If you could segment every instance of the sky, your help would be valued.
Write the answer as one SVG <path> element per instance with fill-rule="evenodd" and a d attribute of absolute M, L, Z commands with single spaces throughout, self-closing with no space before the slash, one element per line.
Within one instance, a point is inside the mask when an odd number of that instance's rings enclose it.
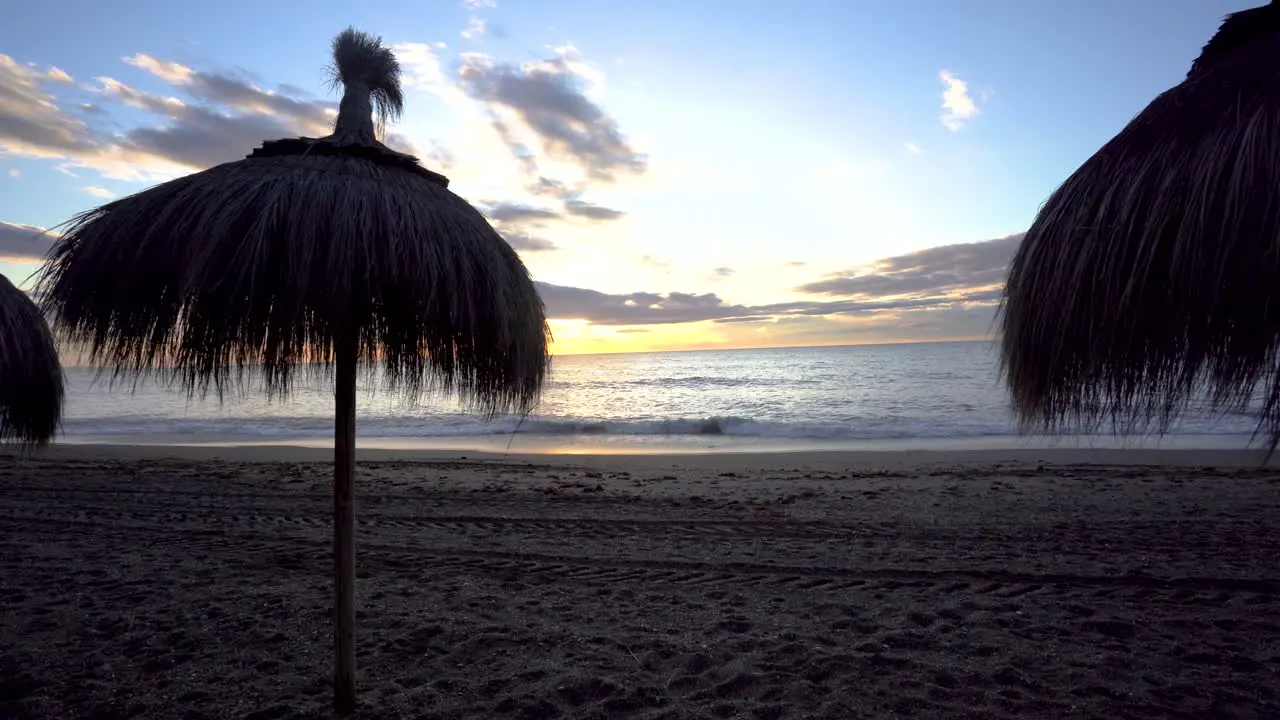
<path fill-rule="evenodd" d="M 1159 93 L 1180 81 L 1225 14 L 1258 4 L 1257 0 L 965 0 L 648 0 L 642 3 L 554 0 L 312 0 L 302 13 L 288 3 L 46 0 L 7 7 L 0 29 L 0 273 L 26 288 L 51 240 L 41 233 L 94 206 L 178 176 L 243 157 L 267 138 L 327 135 L 340 96 L 327 84 L 330 40 L 348 25 L 381 36 L 400 58 L 407 90 L 404 117 L 388 129 L 387 142 L 451 178 L 451 188 L 483 211 L 528 265 L 547 307 L 556 354 L 977 339 L 989 336 L 1008 260 L 1041 203 L 1061 182 Z"/>

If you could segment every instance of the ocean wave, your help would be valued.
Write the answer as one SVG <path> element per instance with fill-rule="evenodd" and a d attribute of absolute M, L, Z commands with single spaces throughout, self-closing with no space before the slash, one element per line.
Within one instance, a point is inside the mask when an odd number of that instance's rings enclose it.
<path fill-rule="evenodd" d="M 359 418 L 358 435 L 369 438 L 445 438 L 517 435 L 567 436 L 576 435 L 645 436 L 729 436 L 743 438 L 864 440 L 889 440 L 999 437 L 1016 434 L 1012 423 L 999 421 L 938 422 L 936 418 L 887 417 L 848 422 L 771 421 L 737 417 L 606 420 L 585 418 L 503 417 L 488 421 L 472 416 L 454 415 L 438 417 L 385 417 Z M 68 436 L 192 437 L 256 437 L 264 440 L 326 437 L 332 433 L 331 418 L 286 416 L 250 418 L 243 417 L 178 419 L 147 416 L 116 416 L 112 417 L 68 419 L 62 430 Z M 1253 424 L 1200 422 L 1174 428 L 1170 434 L 1221 435 L 1249 434 L 1254 428 Z"/>
<path fill-rule="evenodd" d="M 822 384 L 822 380 L 810 378 L 784 378 L 766 377 L 762 378 L 744 377 L 688 376 L 686 377 L 660 377 L 625 380 L 578 380 L 571 382 L 562 382 L 552 381 L 549 388 L 571 388 L 579 390 L 608 389 L 629 390 L 650 388 L 656 390 L 685 389 L 701 390 L 712 389 L 733 389 L 753 387 L 783 388 L 793 386 L 805 386 Z"/>

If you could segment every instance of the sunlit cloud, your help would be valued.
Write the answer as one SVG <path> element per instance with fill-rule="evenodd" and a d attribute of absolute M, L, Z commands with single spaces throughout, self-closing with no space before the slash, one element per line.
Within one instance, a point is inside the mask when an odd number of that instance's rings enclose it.
<path fill-rule="evenodd" d="M 830 258 L 806 258 L 804 247 L 780 246 L 774 255 L 705 256 L 690 260 L 677 250 L 650 241 L 663 228 L 652 220 L 653 199 L 681 191 L 696 199 L 759 190 L 767 178 L 716 164 L 691 152 L 651 156 L 643 132 L 626 124 L 605 99 L 628 99 L 595 62 L 569 43 L 544 48 L 538 59 L 515 63 L 483 53 L 459 53 L 441 41 L 394 44 L 411 104 L 405 121 L 389 129 L 386 142 L 450 176 L 451 188 L 477 206 L 542 281 L 539 285 L 557 333 L 557 351 L 749 346 L 763 344 L 845 343 L 917 332 L 923 337 L 944 337 L 949 331 L 931 321 L 951 318 L 956 333 L 967 332 L 995 306 L 1005 262 L 998 256 L 1010 243 L 981 250 L 977 260 L 958 253 L 888 258 L 842 272 L 828 273 Z M 0 153 L 44 160 L 76 181 L 67 185 L 103 201 L 132 190 L 117 183 L 154 183 L 241 157 L 268 138 L 328 134 L 336 113 L 336 99 L 263 79 L 140 53 L 120 59 L 149 77 L 129 82 L 119 65 L 75 80 L 55 66 L 35 67 L 0 54 Z M 906 164 L 900 148 L 898 160 L 832 154 L 818 157 L 805 176 L 814 184 L 808 192 L 815 207 L 841 206 L 843 217 L 864 217 L 881 203 L 875 189 Z M 0 224 L 0 260 L 33 264 L 44 256 L 50 241 L 32 226 Z M 956 130 L 979 112 L 963 80 L 944 72 L 944 124 Z M 924 152 L 914 141 L 901 145 L 912 156 Z M 492 3 L 476 2 L 468 10 L 491 8 Z M 840 236 L 853 226 L 830 229 Z"/>
<path fill-rule="evenodd" d="M 962 129 L 967 122 L 979 114 L 979 109 L 975 101 L 970 94 L 968 84 L 950 71 L 943 70 L 938 74 L 945 88 L 942 94 L 942 106 L 943 112 L 939 119 L 945 128 L 954 132 Z"/>
<path fill-rule="evenodd" d="M 43 228 L 0 221 L 0 261 L 22 263 L 40 261 L 45 257 L 52 244 L 51 234 Z"/>
<path fill-rule="evenodd" d="M 460 34 L 465 39 L 476 39 L 483 36 L 486 31 L 486 23 L 484 19 L 473 16 L 468 19 L 468 25 Z"/>

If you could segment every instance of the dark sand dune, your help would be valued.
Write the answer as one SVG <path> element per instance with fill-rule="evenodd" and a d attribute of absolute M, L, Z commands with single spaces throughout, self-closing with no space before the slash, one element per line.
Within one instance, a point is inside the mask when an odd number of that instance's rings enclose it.
<path fill-rule="evenodd" d="M 749 458 L 725 459 L 723 467 L 659 471 L 621 458 L 606 464 L 367 463 L 359 475 L 359 665 L 364 718 L 514 718 L 1280 718 L 1280 471 L 1127 467 L 973 465 L 913 470 L 750 470 Z M 328 468 L 322 464 L 157 460 L 0 460 L 0 718 L 309 718 L 326 716 L 330 695 Z"/>

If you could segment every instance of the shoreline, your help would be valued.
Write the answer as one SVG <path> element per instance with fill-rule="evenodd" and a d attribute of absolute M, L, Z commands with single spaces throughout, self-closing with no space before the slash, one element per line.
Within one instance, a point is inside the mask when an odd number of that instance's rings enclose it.
<path fill-rule="evenodd" d="M 357 448 L 357 462 L 420 462 L 463 461 L 491 464 L 527 464 L 568 466 L 709 469 L 745 468 L 759 470 L 801 467 L 813 469 L 862 468 L 916 468 L 948 466 L 1058 465 L 1272 468 L 1280 463 L 1280 457 L 1267 458 L 1266 449 L 1250 448 L 1032 447 L 1008 448 L 919 449 L 915 448 L 860 450 L 849 449 L 692 452 L 568 452 L 551 449 L 504 452 L 469 448 Z M 32 460 L 213 460 L 248 463 L 329 463 L 332 459 L 332 448 L 284 443 L 234 444 L 57 443 L 44 448 L 24 451 L 15 446 L 0 446 L 0 454 Z"/>

